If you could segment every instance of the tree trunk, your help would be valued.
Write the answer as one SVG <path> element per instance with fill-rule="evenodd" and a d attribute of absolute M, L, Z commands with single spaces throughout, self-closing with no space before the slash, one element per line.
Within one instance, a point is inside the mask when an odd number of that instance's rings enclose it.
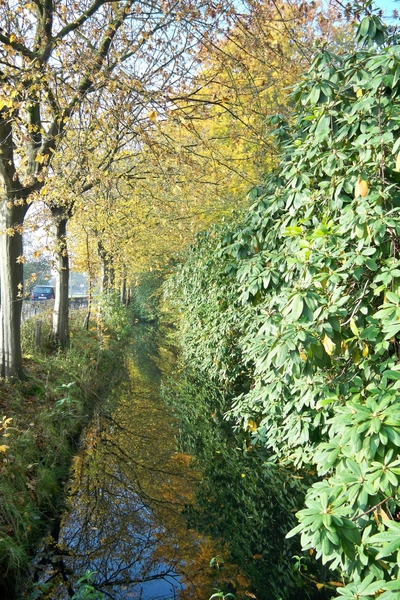
<path fill-rule="evenodd" d="M 108 289 L 110 290 L 114 290 L 115 288 L 115 270 L 111 263 L 110 257 L 108 257 L 108 264 L 109 262 L 108 271 Z"/>
<path fill-rule="evenodd" d="M 41 330 L 42 322 L 41 320 L 37 320 L 35 324 L 35 328 L 34 339 L 36 348 L 40 349 L 41 345 Z"/>
<path fill-rule="evenodd" d="M 83 327 L 87 330 L 89 329 L 89 325 L 91 316 L 91 312 L 93 299 L 93 280 L 89 271 L 89 278 L 88 299 L 88 310 L 86 315 L 85 318 Z"/>
<path fill-rule="evenodd" d="M 101 294 L 108 293 L 110 289 L 111 280 L 111 276 L 110 272 L 112 268 L 110 264 L 108 253 L 105 249 L 101 241 L 99 239 L 97 243 L 98 250 L 98 254 L 100 259 L 101 267 Z"/>
<path fill-rule="evenodd" d="M 0 223 L 0 264 L 1 286 L 1 316 L 0 339 L 1 365 L 1 377 L 17 377 L 21 379 L 25 379 L 22 367 L 21 334 L 21 314 L 23 294 L 23 263 L 22 224 L 28 207 L 11 205 L 13 201 L 4 196 L 2 201 Z"/>
<path fill-rule="evenodd" d="M 69 344 L 69 325 L 68 321 L 69 311 L 69 299 L 68 295 L 69 283 L 69 259 L 67 249 L 66 229 L 68 220 L 63 209 L 51 209 L 54 221 L 55 239 L 56 243 L 55 256 L 56 279 L 55 300 L 53 316 L 53 340 L 64 350 Z"/>
<path fill-rule="evenodd" d="M 89 287 L 87 291 L 88 293 L 88 310 L 84 322 L 84 326 L 83 324 L 84 329 L 88 330 L 89 328 L 93 298 L 93 281 L 94 277 L 92 269 L 90 257 L 89 236 L 86 232 L 86 248 L 87 270 L 89 278 Z"/>
<path fill-rule="evenodd" d="M 120 300 L 122 305 L 127 305 L 127 291 L 126 280 L 126 276 L 124 275 L 122 279 L 121 285 L 120 296 Z"/>

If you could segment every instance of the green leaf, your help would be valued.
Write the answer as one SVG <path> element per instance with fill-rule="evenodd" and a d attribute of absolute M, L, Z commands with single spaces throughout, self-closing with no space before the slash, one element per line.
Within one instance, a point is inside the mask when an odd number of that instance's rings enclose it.
<path fill-rule="evenodd" d="M 317 136 L 322 134 L 326 134 L 330 132 L 330 117 L 327 115 L 325 115 L 321 117 L 319 121 L 315 132 Z"/>
<path fill-rule="evenodd" d="M 374 39 L 377 31 L 375 24 L 373 20 L 374 19 L 370 19 L 368 31 L 368 36 Z"/>
<path fill-rule="evenodd" d="M 287 539 L 288 539 L 296 535 L 301 532 L 302 532 L 304 525 L 303 527 L 303 523 L 301 523 L 287 533 L 285 537 Z"/>
<path fill-rule="evenodd" d="M 324 353 L 323 346 L 320 344 L 315 343 L 310 345 L 310 350 L 311 348 L 312 353 L 316 358 L 321 359 Z"/>
<path fill-rule="evenodd" d="M 360 337 L 361 339 L 365 339 L 371 341 L 376 340 L 377 337 L 380 332 L 380 330 L 377 326 L 373 325 L 371 325 L 365 329 L 361 332 Z"/>
<path fill-rule="evenodd" d="M 392 305 L 378 311 L 373 315 L 375 319 L 385 319 L 389 317 L 396 312 L 396 307 Z"/>
<path fill-rule="evenodd" d="M 357 337 L 359 336 L 359 331 L 355 323 L 354 319 L 351 319 L 350 322 L 350 328 L 353 334 Z"/>
<path fill-rule="evenodd" d="M 376 559 L 378 560 L 385 557 L 389 556 L 394 553 L 394 552 L 400 548 L 400 537 L 397 538 L 399 539 L 394 540 L 383 547 L 381 551 L 377 554 Z"/>
<path fill-rule="evenodd" d="M 303 310 L 304 303 L 303 299 L 300 295 L 296 295 L 293 300 L 291 304 L 291 315 L 293 320 L 298 320 L 302 314 Z"/>
<path fill-rule="evenodd" d="M 381 374 L 388 379 L 395 380 L 400 380 L 400 371 L 388 370 L 385 371 Z"/>
<path fill-rule="evenodd" d="M 311 102 L 311 103 L 315 105 L 319 101 L 321 90 L 320 86 L 316 85 L 312 88 L 308 98 Z"/>
<path fill-rule="evenodd" d="M 400 300 L 399 296 L 393 292 L 387 291 L 386 293 L 386 297 L 391 303 L 395 304 L 399 304 Z"/>
<path fill-rule="evenodd" d="M 387 332 L 384 339 L 389 340 L 397 334 L 400 330 L 400 322 L 398 322 L 391 324 L 392 323 L 386 324 L 384 325 L 384 329 L 385 333 Z"/>
<path fill-rule="evenodd" d="M 378 270 L 378 266 L 375 260 L 373 259 L 366 259 L 365 263 L 368 268 L 372 271 L 374 271 L 374 272 Z"/>
<path fill-rule="evenodd" d="M 357 35 L 363 38 L 364 37 L 368 34 L 370 26 L 371 20 L 368 16 L 365 16 L 362 20 L 358 28 Z"/>

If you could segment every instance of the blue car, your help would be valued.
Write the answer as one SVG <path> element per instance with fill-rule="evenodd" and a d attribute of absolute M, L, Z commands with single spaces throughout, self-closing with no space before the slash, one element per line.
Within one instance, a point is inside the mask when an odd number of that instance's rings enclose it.
<path fill-rule="evenodd" d="M 50 300 L 55 298 L 54 288 L 50 286 L 43 285 L 39 285 L 34 287 L 31 295 L 31 300 Z"/>

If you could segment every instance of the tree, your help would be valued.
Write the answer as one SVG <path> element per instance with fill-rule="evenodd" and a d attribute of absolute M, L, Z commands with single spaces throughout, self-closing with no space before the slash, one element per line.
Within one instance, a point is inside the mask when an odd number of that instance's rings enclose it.
<path fill-rule="evenodd" d="M 168 91 L 166 104 L 158 100 L 147 114 L 124 120 L 124 128 L 137 138 L 138 143 L 130 143 L 116 153 L 114 164 L 101 179 L 102 191 L 97 187 L 81 199 L 74 223 L 74 237 L 79 240 L 79 227 L 83 228 L 79 247 L 85 256 L 87 223 L 99 241 L 103 265 L 112 263 L 115 271 L 121 266 L 121 281 L 150 266 L 157 268 L 182 252 L 197 231 L 246 204 L 245 193 L 276 160 L 276 150 L 267 134 L 265 115 L 272 110 L 287 112 L 286 89 L 295 79 L 312 54 L 309 47 L 317 32 L 325 39 L 334 39 L 338 28 L 333 24 L 321 28 L 318 24 L 327 22 L 317 3 L 308 9 L 301 3 L 281 3 L 276 7 L 263 1 L 249 5 L 247 10 L 238 11 L 232 26 L 216 44 L 210 35 L 196 56 L 201 65 L 195 68 L 189 81 L 181 80 Z M 74 199 L 80 195 L 78 186 Z"/>
<path fill-rule="evenodd" d="M 119 162 L 124 147 L 130 145 L 137 135 L 127 131 L 127 125 L 131 127 L 142 107 L 135 113 L 132 105 L 133 99 L 127 83 L 125 88 L 120 90 L 118 97 L 104 95 L 102 90 L 88 103 L 85 99 L 81 105 L 79 115 L 71 119 L 70 128 L 62 143 L 62 158 L 54 157 L 52 167 L 55 176 L 48 181 L 40 192 L 50 210 L 54 241 L 54 250 L 56 266 L 56 299 L 53 314 L 53 339 L 63 348 L 69 344 L 68 324 L 69 254 L 68 245 L 67 226 L 78 205 L 85 206 L 92 190 L 105 189 L 110 188 L 110 172 L 113 162 Z M 119 102 L 124 108 L 124 113 L 116 107 Z M 127 107 L 131 107 L 129 118 L 125 113 Z"/>
<path fill-rule="evenodd" d="M 239 206 L 246 206 L 245 194 L 274 164 L 278 154 L 268 134 L 266 116 L 274 111 L 289 115 L 287 90 L 310 63 L 314 52 L 313 45 L 317 35 L 321 43 L 334 40 L 339 31 L 347 31 L 332 7 L 329 23 L 319 3 L 285 2 L 273 3 L 262 1 L 249 4 L 248 9 L 238 14 L 234 24 L 217 44 L 210 39 L 199 52 L 198 59 L 201 65 L 190 82 L 183 82 L 170 98 L 169 112 L 154 112 L 154 125 L 143 140 L 146 163 L 151 166 L 149 175 L 139 182 L 133 193 L 150 196 L 161 214 L 164 210 L 172 223 L 180 217 L 183 230 L 187 224 L 184 240 L 193 239 L 193 232 L 206 227 Z M 182 236 L 178 236 L 179 242 L 182 246 Z"/>
<path fill-rule="evenodd" d="M 22 370 L 19 329 L 22 293 L 22 225 L 31 200 L 32 193 L 42 188 L 54 153 L 58 149 L 69 120 L 86 95 L 96 87 L 102 85 L 101 79 L 116 67 L 114 49 L 117 42 L 117 34 L 130 14 L 132 1 L 115 4 L 99 1 L 84 5 L 76 12 L 71 13 L 68 6 L 45 1 L 15 8 L 9 3 L 2 3 L 1 10 L 3 27 L 0 33 L 2 60 L 2 89 L 0 131 L 1 156 L 0 167 L 3 189 L 1 212 L 1 229 L 6 234 L 1 236 L 0 248 L 2 287 L 2 376 L 22 376 Z M 104 29 L 100 29 L 97 19 L 101 10 Z M 79 74 L 73 72 L 79 60 L 81 70 Z M 90 33 L 91 43 L 84 38 Z M 129 46 L 121 40 L 127 50 Z"/>
<path fill-rule="evenodd" d="M 22 229 L 25 215 L 34 196 L 52 175 L 52 166 L 58 153 L 62 154 L 64 140 L 74 116 L 95 92 L 103 94 L 117 90 L 119 83 L 129 80 L 133 99 L 140 106 L 142 94 L 147 97 L 178 76 L 181 60 L 186 62 L 191 48 L 196 42 L 211 13 L 212 4 L 208 2 L 206 8 L 190 1 L 138 3 L 134 1 L 90 0 L 73 4 L 62 1 L 39 0 L 26 3 L 1 2 L 0 11 L 1 90 L 0 105 L 0 173 L 3 190 L 1 209 L 1 227 L 0 254 L 2 285 L 1 374 L 5 376 L 22 376 L 20 341 L 20 320 L 22 289 Z M 63 219 L 56 210 L 60 227 Z"/>
<path fill-rule="evenodd" d="M 174 131 L 181 141 L 180 162 L 187 160 L 193 181 L 194 165 L 198 170 L 197 188 L 202 190 L 212 186 L 211 198 L 218 197 L 233 204 L 240 202 L 250 187 L 254 186 L 275 163 L 277 155 L 268 133 L 266 114 L 277 113 L 288 115 L 290 111 L 287 91 L 311 62 L 315 53 L 314 44 L 317 38 L 320 43 L 332 43 L 338 33 L 347 31 L 334 6 L 330 3 L 330 20 L 319 2 L 260 2 L 249 4 L 249 9 L 240 15 L 235 24 L 217 46 L 210 40 L 210 47 L 201 52 L 202 67 L 189 89 L 183 89 L 181 95 L 176 98 L 170 118 L 170 130 L 166 127 L 164 144 L 168 147 L 168 139 L 174 138 Z"/>

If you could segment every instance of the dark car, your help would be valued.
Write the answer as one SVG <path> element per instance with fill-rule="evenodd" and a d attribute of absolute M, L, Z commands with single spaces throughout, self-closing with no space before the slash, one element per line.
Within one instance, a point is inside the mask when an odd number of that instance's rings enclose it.
<path fill-rule="evenodd" d="M 31 296 L 31 300 L 50 300 L 55 298 L 54 289 L 53 287 L 44 285 L 39 285 L 34 287 Z"/>

